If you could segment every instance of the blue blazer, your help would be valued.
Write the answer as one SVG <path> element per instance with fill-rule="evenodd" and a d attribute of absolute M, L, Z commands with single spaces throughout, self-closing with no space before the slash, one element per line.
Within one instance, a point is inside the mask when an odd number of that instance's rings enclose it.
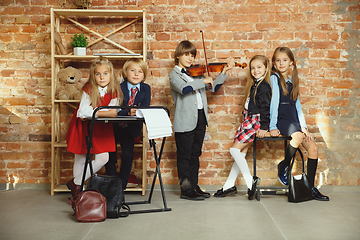
<path fill-rule="evenodd" d="M 133 106 L 150 106 L 151 96 L 151 89 L 149 85 L 145 83 L 141 82 L 140 85 L 140 90 L 136 95 Z M 142 129 L 143 124 L 141 123 L 128 123 L 127 126 L 129 129 L 131 134 L 134 138 L 140 136 Z M 124 98 L 122 103 L 121 106 L 127 106 L 130 97 L 129 95 L 129 91 L 127 87 L 127 82 L 123 81 L 120 85 Z M 118 116 L 123 116 L 128 115 L 129 109 L 124 109 L 118 112 Z"/>

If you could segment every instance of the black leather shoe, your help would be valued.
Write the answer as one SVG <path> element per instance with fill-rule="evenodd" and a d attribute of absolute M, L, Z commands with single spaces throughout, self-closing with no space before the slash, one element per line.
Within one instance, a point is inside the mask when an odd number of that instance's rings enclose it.
<path fill-rule="evenodd" d="M 315 200 L 324 201 L 329 201 L 329 197 L 321 194 L 317 188 L 316 187 L 312 187 L 312 196 Z"/>
<path fill-rule="evenodd" d="M 202 195 L 206 198 L 210 198 L 210 193 L 202 191 L 200 187 L 198 185 L 195 187 L 195 191 L 199 194 Z"/>
<path fill-rule="evenodd" d="M 224 191 L 223 188 L 217 191 L 214 195 L 214 197 L 224 197 L 229 194 L 229 195 L 233 195 L 237 194 L 237 190 L 236 186 L 234 186 Z"/>
<path fill-rule="evenodd" d="M 249 200 L 253 200 L 255 197 L 256 193 L 256 189 L 259 184 L 260 184 L 261 180 L 261 179 L 256 176 L 253 176 L 252 187 L 251 189 L 248 189 L 248 198 Z"/>
<path fill-rule="evenodd" d="M 180 198 L 190 200 L 204 200 L 205 198 L 205 196 L 204 195 L 200 195 L 200 194 L 196 192 L 194 188 L 191 188 L 183 191 L 182 189 Z"/>

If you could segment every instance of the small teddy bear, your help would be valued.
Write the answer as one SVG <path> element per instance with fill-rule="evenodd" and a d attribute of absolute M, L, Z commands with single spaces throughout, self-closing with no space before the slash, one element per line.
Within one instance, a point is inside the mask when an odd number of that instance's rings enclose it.
<path fill-rule="evenodd" d="M 68 67 L 60 70 L 57 75 L 58 81 L 56 85 L 56 99 L 63 100 L 80 100 L 81 98 L 82 93 L 81 92 L 83 85 L 80 80 L 82 76 L 82 72 L 72 67 Z"/>

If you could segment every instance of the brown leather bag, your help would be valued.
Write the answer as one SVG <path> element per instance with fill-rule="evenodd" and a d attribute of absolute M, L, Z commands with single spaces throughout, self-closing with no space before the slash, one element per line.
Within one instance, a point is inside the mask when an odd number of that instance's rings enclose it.
<path fill-rule="evenodd" d="M 106 216 L 107 208 L 107 201 L 105 197 L 97 190 L 93 189 L 88 189 L 81 192 L 76 196 L 67 198 L 69 201 L 74 211 L 74 214 L 79 222 L 100 222 L 105 220 L 107 215 Z"/>

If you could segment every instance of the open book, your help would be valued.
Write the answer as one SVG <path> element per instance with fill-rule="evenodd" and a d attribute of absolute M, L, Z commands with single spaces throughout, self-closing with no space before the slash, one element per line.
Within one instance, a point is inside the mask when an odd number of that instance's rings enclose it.
<path fill-rule="evenodd" d="M 146 126 L 148 134 L 148 138 L 151 139 L 159 138 L 164 137 L 171 136 L 172 132 L 172 125 L 171 123 L 168 115 L 164 109 L 157 109 L 153 108 L 151 109 L 138 109 L 136 112 L 136 117 L 143 118 L 145 119 Z"/>

